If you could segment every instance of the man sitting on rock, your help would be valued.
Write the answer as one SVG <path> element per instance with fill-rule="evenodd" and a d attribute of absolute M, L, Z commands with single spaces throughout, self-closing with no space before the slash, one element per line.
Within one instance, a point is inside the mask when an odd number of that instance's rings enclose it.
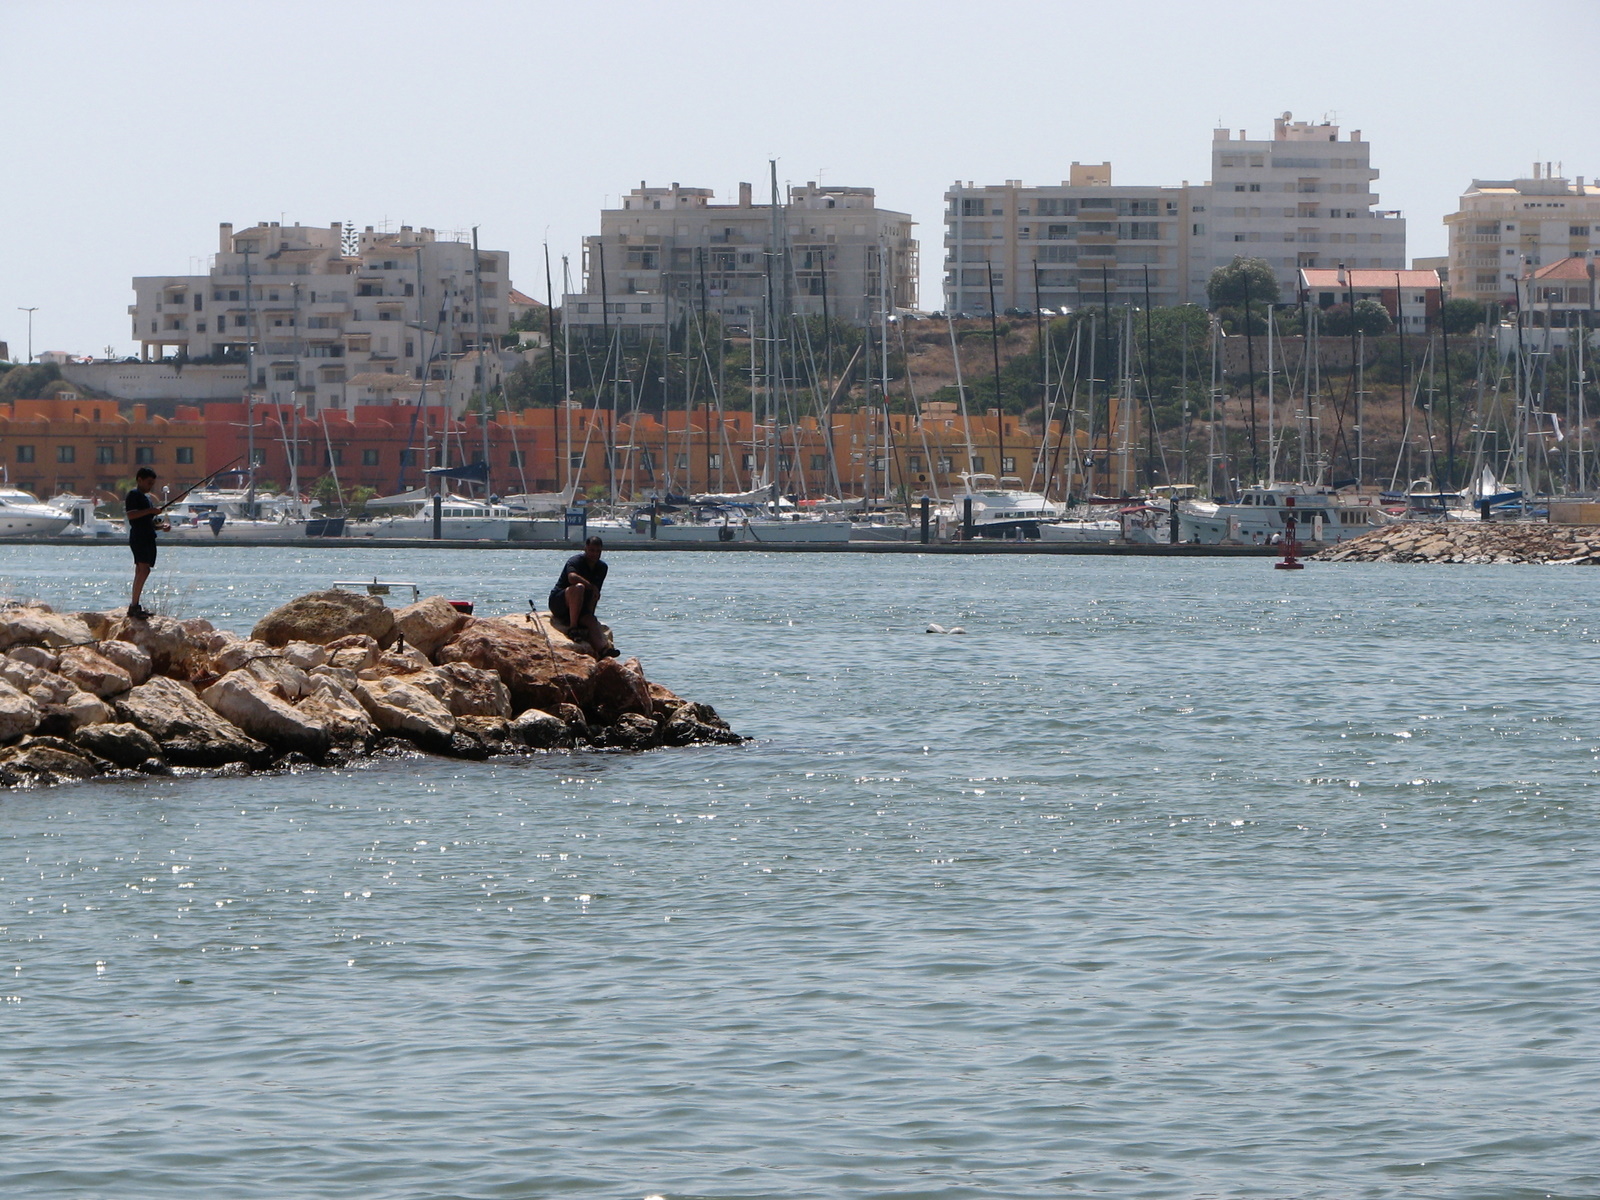
<path fill-rule="evenodd" d="M 552 588 L 549 598 L 550 613 L 555 620 L 566 622 L 568 635 L 576 642 L 581 634 L 586 636 L 598 657 L 614 657 L 619 653 L 608 645 L 595 613 L 609 566 L 602 560 L 603 542 L 599 536 L 591 535 L 586 539 L 584 551 L 567 559 L 556 585 Z"/>

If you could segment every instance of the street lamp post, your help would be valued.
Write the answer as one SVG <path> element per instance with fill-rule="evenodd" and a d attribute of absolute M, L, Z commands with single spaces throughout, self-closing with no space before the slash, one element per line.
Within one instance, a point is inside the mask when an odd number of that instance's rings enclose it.
<path fill-rule="evenodd" d="M 19 306 L 18 310 L 28 313 L 27 336 L 28 361 L 31 365 L 33 361 L 32 334 L 33 313 L 38 311 L 38 306 L 28 307 Z"/>

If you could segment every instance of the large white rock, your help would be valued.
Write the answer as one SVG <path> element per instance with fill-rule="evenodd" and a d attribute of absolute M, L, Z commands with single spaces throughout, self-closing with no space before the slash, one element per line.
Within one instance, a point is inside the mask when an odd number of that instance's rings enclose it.
<path fill-rule="evenodd" d="M 272 758 L 269 750 L 200 700 L 191 687 L 163 676 L 156 676 L 117 699 L 115 708 L 119 719 L 139 726 L 149 732 L 161 746 L 163 754 L 176 765 L 212 767 L 238 761 L 264 763 Z"/>
<path fill-rule="evenodd" d="M 408 646 L 413 647 L 431 660 L 441 646 L 447 643 L 471 618 L 455 609 L 443 596 L 432 596 L 395 611 L 395 632 L 403 638 Z"/>
<path fill-rule="evenodd" d="M 99 654 L 128 672 L 134 687 L 147 681 L 152 673 L 152 664 L 150 656 L 144 651 L 130 642 L 114 640 L 100 642 L 96 648 Z"/>
<path fill-rule="evenodd" d="M 61 650 L 56 673 L 82 690 L 103 698 L 117 695 L 127 691 L 133 686 L 133 679 L 129 672 L 91 647 L 75 647 Z"/>
<path fill-rule="evenodd" d="M 305 720 L 319 725 L 326 730 L 335 745 L 365 744 L 377 736 L 379 731 L 356 696 L 334 678 L 318 677 L 313 679 L 311 692 L 294 707 Z"/>
<path fill-rule="evenodd" d="M 409 738 L 425 748 L 448 749 L 455 726 L 454 718 L 447 707 L 431 694 L 405 677 L 387 676 L 358 682 L 355 695 L 380 730 Z"/>
<path fill-rule="evenodd" d="M 203 691 L 200 697 L 210 708 L 256 740 L 282 752 L 295 751 L 313 758 L 320 758 L 330 748 L 331 736 L 323 725 L 310 719 L 270 690 L 270 685 L 253 675 L 250 667 L 230 673 Z"/>
<path fill-rule="evenodd" d="M 0 743 L 10 742 L 33 731 L 39 724 L 41 713 L 39 705 L 28 695 L 8 682 L 0 680 Z"/>
<path fill-rule="evenodd" d="M 40 607 L 27 606 L 0 611 L 0 651 L 19 645 L 35 645 L 53 648 L 90 642 L 95 635 L 84 621 L 75 616 L 55 613 Z"/>

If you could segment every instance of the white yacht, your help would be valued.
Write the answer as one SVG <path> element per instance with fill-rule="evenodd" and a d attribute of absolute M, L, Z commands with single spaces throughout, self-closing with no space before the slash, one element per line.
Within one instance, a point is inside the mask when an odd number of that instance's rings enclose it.
<path fill-rule="evenodd" d="M 441 535 L 444 540 L 476 540 L 505 541 L 510 539 L 512 523 L 517 520 L 508 506 L 452 495 L 442 498 L 440 516 Z M 410 512 L 365 523 L 347 532 L 360 536 L 431 539 L 435 530 L 431 496 L 414 505 Z"/>
<path fill-rule="evenodd" d="M 88 538 L 106 538 L 119 537 L 126 534 L 126 522 L 113 521 L 97 516 L 94 499 L 63 492 L 53 497 L 48 502 L 49 506 L 68 512 L 72 522 L 60 532 L 61 536 Z"/>
<path fill-rule="evenodd" d="M 979 537 L 1039 538 L 1041 522 L 1057 520 L 1062 514 L 1062 506 L 1050 501 L 1040 493 L 1022 490 L 1020 478 L 1011 477 L 997 478 L 991 474 L 974 473 L 961 475 L 965 490 L 955 495 L 953 501 L 955 517 L 959 520 L 963 517 L 966 501 L 971 499 L 973 533 Z"/>
<path fill-rule="evenodd" d="M 33 534 L 46 535 L 60 533 L 72 523 L 72 514 L 68 511 L 42 502 L 32 493 L 13 488 L 0 488 L 0 536 L 29 535 Z"/>
<path fill-rule="evenodd" d="M 1269 544 L 1276 534 L 1281 541 L 1291 518 L 1295 523 L 1295 538 L 1302 541 L 1337 542 L 1353 538 L 1380 524 L 1388 524 L 1391 518 L 1368 497 L 1344 496 L 1325 486 L 1280 483 L 1246 488 L 1234 503 L 1193 500 L 1180 503 L 1180 540 L 1205 544 Z"/>

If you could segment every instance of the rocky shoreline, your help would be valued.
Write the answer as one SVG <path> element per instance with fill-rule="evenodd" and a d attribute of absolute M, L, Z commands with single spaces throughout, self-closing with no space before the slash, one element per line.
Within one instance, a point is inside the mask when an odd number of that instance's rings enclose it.
<path fill-rule="evenodd" d="M 1540 522 L 1407 522 L 1383 527 L 1312 554 L 1311 561 L 1330 562 L 1464 563 L 1471 564 L 1561 564 L 1600 565 L 1600 526 L 1553 525 Z"/>
<path fill-rule="evenodd" d="M 119 773 L 172 774 L 192 769 L 233 772 L 339 765 L 364 756 L 420 752 L 467 759 L 577 747 L 631 750 L 743 741 L 710 706 L 689 701 L 646 679 L 638 660 L 599 657 L 560 631 L 546 613 L 469 617 L 438 596 L 392 611 L 378 597 L 330 589 L 299 597 L 265 615 L 246 639 L 201 619 L 130 619 L 117 612 L 59 613 L 40 603 L 0 608 L 0 788 L 38 786 Z"/>

